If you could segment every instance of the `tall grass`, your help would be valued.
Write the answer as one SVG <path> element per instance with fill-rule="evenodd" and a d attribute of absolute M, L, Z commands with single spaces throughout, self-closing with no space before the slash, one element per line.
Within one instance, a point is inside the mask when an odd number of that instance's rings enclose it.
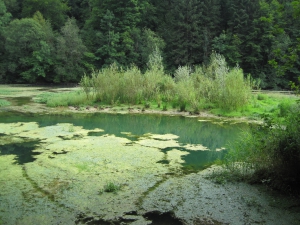
<path fill-rule="evenodd" d="M 227 110 L 233 110 L 248 104 L 251 88 L 250 78 L 245 79 L 242 70 L 237 67 L 230 70 L 227 66 L 224 57 L 216 53 L 212 53 L 210 65 L 206 66 L 192 68 L 188 66 L 181 66 L 175 71 L 174 78 L 164 73 L 162 58 L 157 48 L 153 53 L 149 57 L 148 68 L 144 74 L 136 67 L 132 66 L 126 69 L 120 68 L 115 64 L 101 70 L 92 72 L 91 77 L 85 76 L 81 80 L 80 84 L 87 98 L 96 102 L 99 101 L 111 104 L 119 103 L 138 104 L 145 102 L 156 101 L 159 108 L 162 103 L 165 110 L 171 102 L 173 106 L 177 106 L 181 111 L 185 111 L 188 107 L 195 112 L 197 112 L 206 105 L 212 105 Z"/>
<path fill-rule="evenodd" d="M 83 105 L 92 104 L 92 100 L 89 98 L 87 96 L 84 92 L 80 91 L 71 91 L 73 92 L 57 93 L 53 93 L 47 92 L 37 96 L 34 101 L 37 102 L 46 104 L 49 107 L 70 106 L 78 106 Z"/>

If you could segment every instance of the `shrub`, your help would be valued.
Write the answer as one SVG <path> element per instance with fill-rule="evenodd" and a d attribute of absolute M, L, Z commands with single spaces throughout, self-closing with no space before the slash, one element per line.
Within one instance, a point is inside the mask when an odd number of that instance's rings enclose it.
<path fill-rule="evenodd" d="M 213 53 L 211 57 L 211 63 L 206 67 L 195 67 L 194 71 L 188 66 L 181 66 L 175 71 L 174 78 L 165 74 L 163 70 L 162 58 L 158 49 L 156 49 L 149 57 L 148 68 L 143 75 L 137 67 L 133 66 L 125 70 L 114 64 L 97 72 L 93 71 L 91 77 L 84 76 L 81 81 L 80 84 L 88 100 L 101 101 L 112 104 L 116 102 L 135 104 L 143 102 L 156 101 L 159 107 L 163 103 L 165 111 L 169 103 L 177 104 L 181 111 L 185 111 L 187 106 L 191 106 L 194 111 L 198 113 L 200 108 L 200 102 L 205 102 L 209 105 L 215 105 L 224 110 L 234 110 L 244 106 L 248 103 L 251 89 L 251 78 L 244 79 L 242 70 L 237 67 L 230 70 L 226 64 L 225 58 L 219 54 Z M 93 97 L 90 98 L 91 87 L 93 91 Z"/>
<path fill-rule="evenodd" d="M 121 77 L 119 78 L 120 82 L 119 90 L 120 90 L 118 98 L 123 102 L 125 102 L 133 104 L 140 103 L 143 97 L 143 92 L 144 78 L 141 73 L 139 69 L 137 67 L 133 66 L 122 73 Z M 110 81 L 113 82 L 113 81 L 114 80 Z"/>
<path fill-rule="evenodd" d="M 259 181 L 263 180 L 268 182 L 272 187 L 280 189 L 284 191 L 298 191 L 300 186 L 300 135 L 300 107 L 299 105 L 285 116 L 285 120 L 279 120 L 282 122 L 273 122 L 278 120 L 266 116 L 264 125 L 253 128 L 251 132 L 247 133 L 236 143 L 230 146 L 230 151 L 226 157 L 225 164 L 231 171 L 253 172 L 255 179 Z"/>
<path fill-rule="evenodd" d="M 85 75 L 81 78 L 81 80 L 79 84 L 86 95 L 87 97 L 87 99 L 89 99 L 91 90 L 92 88 L 91 80 Z"/>

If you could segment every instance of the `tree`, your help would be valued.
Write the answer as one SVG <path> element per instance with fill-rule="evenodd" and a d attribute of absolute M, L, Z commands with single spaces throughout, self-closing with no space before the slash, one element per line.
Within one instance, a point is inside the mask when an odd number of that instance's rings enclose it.
<path fill-rule="evenodd" d="M 57 83 L 62 82 L 78 82 L 83 75 L 85 70 L 83 64 L 84 54 L 87 50 L 81 39 L 79 35 L 79 29 L 74 18 L 68 19 L 64 26 L 61 29 L 61 35 L 57 37 L 56 54 L 56 59 L 57 61 L 55 66 L 55 70 L 56 74 L 53 81 Z"/>
<path fill-rule="evenodd" d="M 6 59 L 5 54 L 5 47 L 4 49 L 5 41 L 5 36 L 4 31 L 6 26 L 7 26 L 11 19 L 11 14 L 7 12 L 6 7 L 3 1 L 4 0 L 0 0 L 0 81 L 2 80 L 5 73 L 5 63 Z"/>
<path fill-rule="evenodd" d="M 138 61 L 138 54 L 136 54 L 134 46 L 133 33 L 141 19 L 141 12 L 143 9 L 145 0 L 140 1 L 130 0 L 121 1 L 115 0 L 103 0 L 105 1 L 91 0 L 92 10 L 91 17 L 87 20 L 84 28 L 85 38 L 88 47 L 94 52 L 97 59 L 97 66 L 99 67 L 106 66 L 114 62 L 120 65 L 127 66 Z"/>
<path fill-rule="evenodd" d="M 134 64 L 139 67 L 144 72 L 147 68 L 147 64 L 149 61 L 149 56 L 155 51 L 160 51 L 165 47 L 165 43 L 162 38 L 158 36 L 155 32 L 147 28 L 142 29 L 144 30 L 138 29 L 136 29 L 132 31 L 132 36 L 134 43 L 134 51 L 138 56 L 137 55 L 138 60 Z"/>
<path fill-rule="evenodd" d="M 6 6 L 8 12 L 11 13 L 13 18 L 19 18 L 21 17 L 20 13 L 21 9 L 21 1 L 19 0 L 3 0 Z"/>
<path fill-rule="evenodd" d="M 42 26 L 35 20 L 31 18 L 27 18 L 19 20 L 17 19 L 11 22 L 5 30 L 5 35 L 6 39 L 5 44 L 6 56 L 8 61 L 6 67 L 7 74 L 6 75 L 8 80 L 15 82 L 26 82 L 33 83 L 39 80 L 44 80 L 49 69 L 52 63 L 51 58 L 51 49 L 46 40 L 47 40 L 45 33 Z"/>
<path fill-rule="evenodd" d="M 172 71 L 181 65 L 192 65 L 199 64 L 208 60 L 208 58 L 211 52 L 211 46 L 213 38 L 219 33 L 220 11 L 219 0 L 208 0 L 204 1 L 196 0 L 175 0 L 169 4 L 169 10 L 166 16 L 164 23 L 159 30 L 159 32 L 163 37 L 166 43 L 166 48 L 165 52 L 168 69 Z"/>
<path fill-rule="evenodd" d="M 22 17 L 32 17 L 37 11 L 41 12 L 45 19 L 50 21 L 54 29 L 58 29 L 63 25 L 67 18 L 66 13 L 69 9 L 66 3 L 62 0 L 49 0 L 45 1 L 37 0 L 24 0 L 23 2 L 22 13 Z"/>
<path fill-rule="evenodd" d="M 224 56 L 230 67 L 233 67 L 241 63 L 242 59 L 242 55 L 241 51 L 240 46 L 242 42 L 241 39 L 235 34 L 234 36 L 232 33 L 223 31 L 220 35 L 214 38 L 212 42 L 212 48 L 217 52 Z"/>
<path fill-rule="evenodd" d="M 84 26 L 85 21 L 88 19 L 91 12 L 91 7 L 90 0 L 68 0 L 68 5 L 70 10 L 68 12 L 69 17 L 71 18 L 75 18 L 80 29 Z"/>

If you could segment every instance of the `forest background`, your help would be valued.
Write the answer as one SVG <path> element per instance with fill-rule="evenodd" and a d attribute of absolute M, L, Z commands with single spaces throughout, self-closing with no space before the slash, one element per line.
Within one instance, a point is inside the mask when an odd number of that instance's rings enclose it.
<path fill-rule="evenodd" d="M 164 0 L 31 0 L 0 0 L 0 83 L 78 83 L 84 74 L 91 74 L 91 71 L 107 67 L 114 63 L 121 67 L 126 68 L 135 65 L 142 71 L 146 71 L 150 54 L 158 47 L 163 57 L 165 72 L 172 75 L 179 66 L 189 66 L 193 69 L 197 65 L 209 64 L 211 52 L 216 52 L 222 54 L 230 67 L 238 66 L 243 69 L 245 76 L 249 74 L 260 82 L 261 87 L 265 89 L 288 89 L 290 81 L 296 82 L 300 74 L 300 0 Z"/>

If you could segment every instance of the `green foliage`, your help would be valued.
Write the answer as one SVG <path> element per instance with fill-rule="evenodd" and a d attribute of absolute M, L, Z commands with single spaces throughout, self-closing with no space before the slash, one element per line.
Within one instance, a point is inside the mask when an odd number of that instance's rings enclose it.
<path fill-rule="evenodd" d="M 267 99 L 267 95 L 259 93 L 257 96 L 257 100 L 266 100 Z"/>
<path fill-rule="evenodd" d="M 20 76 L 16 78 L 15 82 L 25 82 L 33 83 L 37 81 L 40 77 L 44 78 L 46 75 L 52 63 L 51 56 L 51 48 L 48 44 L 46 34 L 43 28 L 40 23 L 33 19 L 27 18 L 26 19 L 16 20 L 12 21 L 7 28 L 5 33 L 6 37 L 5 47 L 7 56 L 10 60 L 7 65 L 7 73 L 9 73 Z"/>
<path fill-rule="evenodd" d="M 74 92 L 58 93 L 53 93 L 47 92 L 37 96 L 35 99 L 35 102 L 44 103 L 48 106 L 50 107 L 69 106 L 74 106 L 87 105 L 92 103 L 87 97 L 84 92 L 80 91 L 72 91 Z"/>
<path fill-rule="evenodd" d="M 251 85 L 250 78 L 244 79 L 242 71 L 238 68 L 230 70 L 226 67 L 225 59 L 221 55 L 214 54 L 208 67 L 203 68 L 196 68 L 194 72 L 189 66 L 179 67 L 175 72 L 174 80 L 169 76 L 164 74 L 162 60 L 157 48 L 149 58 L 148 68 L 143 75 L 137 67 L 133 66 L 125 70 L 114 64 L 107 68 L 104 68 L 100 71 L 92 73 L 91 77 L 85 76 L 81 80 L 80 84 L 87 96 L 91 101 L 102 101 L 106 103 L 113 104 L 117 102 L 133 104 L 139 104 L 143 102 L 157 101 L 158 106 L 163 103 L 163 110 L 167 109 L 168 104 L 172 103 L 175 107 L 179 106 L 179 111 L 185 111 L 189 106 L 194 113 L 199 113 L 200 109 L 210 105 L 216 105 L 222 109 L 230 111 L 247 105 L 250 98 Z"/>
<path fill-rule="evenodd" d="M 57 36 L 56 55 L 56 59 L 57 63 L 55 64 L 55 68 L 56 74 L 53 81 L 57 83 L 65 82 L 65 83 L 78 81 L 85 71 L 83 66 L 84 54 L 86 52 L 86 48 L 81 39 L 79 35 L 79 28 L 77 27 L 75 19 L 68 19 L 64 26 L 61 29 L 61 36 Z"/>
<path fill-rule="evenodd" d="M 33 16 L 37 11 L 41 12 L 45 18 L 51 22 L 55 29 L 59 29 L 64 23 L 66 19 L 66 13 L 69 9 L 65 1 L 61 0 L 49 0 L 45 1 L 31 0 L 24 0 L 22 4 L 22 15 L 24 18 Z"/>
<path fill-rule="evenodd" d="M 50 92 L 46 92 L 44 93 L 43 93 L 39 95 L 34 98 L 34 102 L 41 103 L 42 103 L 46 104 L 48 99 L 56 95 L 55 94 L 55 93 Z"/>
<path fill-rule="evenodd" d="M 287 192 L 292 191 L 297 191 L 300 186 L 300 177 L 298 172 L 300 169 L 300 140 L 299 136 L 300 130 L 300 104 L 288 113 L 284 115 L 285 120 L 280 121 L 268 116 L 265 117 L 265 122 L 263 126 L 259 126 L 253 127 L 252 132 L 246 133 L 242 136 L 240 141 L 230 145 L 230 150 L 226 158 L 226 165 L 229 170 L 233 171 L 237 171 L 244 175 L 254 174 L 253 179 L 265 180 L 269 185 Z"/>
<path fill-rule="evenodd" d="M 235 110 L 244 106 L 248 104 L 250 98 L 251 90 L 251 86 L 250 77 L 245 79 L 242 71 L 240 68 L 236 67 L 230 70 L 227 66 L 226 62 L 224 57 L 218 54 L 214 53 L 211 56 L 211 60 L 209 65 L 203 69 L 197 69 L 193 75 L 192 75 L 195 82 L 195 87 L 199 90 L 197 94 L 198 98 L 202 99 L 206 102 L 210 102 L 217 105 L 219 107 L 224 110 L 229 110 L 227 111 Z"/>
<path fill-rule="evenodd" d="M 193 96 L 195 92 L 193 88 L 194 86 L 192 80 L 193 79 L 190 79 L 191 70 L 190 67 L 184 66 L 186 67 L 179 67 L 175 72 L 175 81 L 177 81 L 176 86 L 177 101 L 179 105 L 180 109 L 180 111 L 185 111 L 188 103 L 190 103 L 194 96 Z"/>
<path fill-rule="evenodd" d="M 163 7 L 161 22 L 158 26 L 159 28 L 159 32 L 165 40 L 166 44 L 165 52 L 166 58 L 167 69 L 172 72 L 180 66 L 190 65 L 199 65 L 204 62 L 207 63 L 212 50 L 211 46 L 213 38 L 217 34 L 220 23 L 220 1 L 211 1 L 207 0 L 203 1 L 197 0 L 184 1 L 176 0 L 171 3 L 158 3 L 158 8 Z"/>
<path fill-rule="evenodd" d="M 91 80 L 85 75 L 81 78 L 81 80 L 79 84 L 82 89 L 86 95 L 87 99 L 89 99 L 92 88 Z"/>
<path fill-rule="evenodd" d="M 122 1 L 112 0 L 49 0 L 45 1 L 33 0 L 0 0 L 0 82 L 21 83 L 32 83 L 43 82 L 56 83 L 79 82 L 82 75 L 86 72 L 107 68 L 114 63 L 119 67 L 125 68 L 135 66 L 144 74 L 149 68 L 147 62 L 156 47 L 161 51 L 160 56 L 164 57 L 163 64 L 167 73 L 174 73 L 178 68 L 187 66 L 191 68 L 193 74 L 195 65 L 208 65 L 210 61 L 210 55 L 213 50 L 224 56 L 230 68 L 241 68 L 244 73 L 260 81 L 260 87 L 264 89 L 290 89 L 289 81 L 296 83 L 300 73 L 300 45 L 299 32 L 300 28 L 299 11 L 299 0 L 282 1 L 276 0 L 229 0 L 225 1 L 217 0 L 191 0 L 187 1 L 177 0 L 170 1 L 146 0 L 126 0 Z M 207 96 L 199 101 L 210 103 L 212 98 L 216 99 L 216 95 L 207 95 L 211 87 L 208 79 L 204 79 L 202 94 Z M 186 107 L 193 105 L 198 109 L 200 90 L 196 90 L 195 97 L 191 97 Z M 27 20 L 34 20 L 39 27 Z M 157 96 L 161 101 L 163 96 Z"/>
<path fill-rule="evenodd" d="M 294 104 L 290 101 L 286 100 L 283 101 L 278 104 L 279 111 L 279 115 L 280 117 L 284 117 L 288 116 L 288 115 L 292 109 L 292 104 Z"/>

